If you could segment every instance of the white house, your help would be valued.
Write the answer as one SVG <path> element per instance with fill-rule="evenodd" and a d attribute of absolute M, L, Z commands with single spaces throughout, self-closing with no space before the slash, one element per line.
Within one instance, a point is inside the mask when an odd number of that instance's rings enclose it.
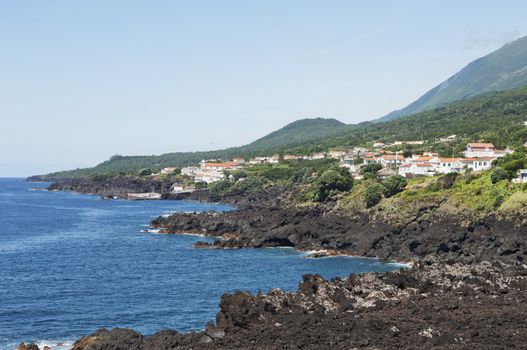
<path fill-rule="evenodd" d="M 518 177 L 513 179 L 512 182 L 517 183 L 523 183 L 527 182 L 527 169 L 521 169 L 520 171 L 519 169 Z"/>
<path fill-rule="evenodd" d="M 463 153 L 466 158 L 491 157 L 495 156 L 494 155 L 494 145 L 491 143 L 468 143 L 466 149 Z"/>
<path fill-rule="evenodd" d="M 377 162 L 384 166 L 391 165 L 398 165 L 403 164 L 404 160 L 405 162 L 405 157 L 402 155 L 384 154 L 376 159 Z"/>
<path fill-rule="evenodd" d="M 461 161 L 461 158 L 438 158 L 438 162 L 435 166 L 437 172 L 445 174 L 453 172 L 460 173 L 464 172 L 465 168 L 465 164 Z"/>
<path fill-rule="evenodd" d="M 332 150 L 334 151 L 330 151 L 327 153 L 330 158 L 336 159 L 340 159 L 346 156 L 347 152 L 345 151 L 340 151 Z"/>
<path fill-rule="evenodd" d="M 211 172 L 206 172 L 200 173 L 195 175 L 194 180 L 194 182 L 203 182 L 210 183 L 222 180 L 225 178 L 225 174 L 219 172 L 209 171 Z"/>
<path fill-rule="evenodd" d="M 200 168 L 191 166 L 189 167 L 185 167 L 181 169 L 181 174 L 193 177 L 196 173 L 200 172 Z"/>
<path fill-rule="evenodd" d="M 326 157 L 326 154 L 322 152 L 317 152 L 319 153 L 314 153 L 311 157 L 311 159 L 315 160 L 318 159 L 322 159 Z"/>
<path fill-rule="evenodd" d="M 471 169 L 475 171 L 481 171 L 490 169 L 492 165 L 492 161 L 496 158 L 488 157 L 482 157 L 480 158 L 462 158 L 461 161 L 466 167 L 466 168 Z"/>
<path fill-rule="evenodd" d="M 366 164 L 377 163 L 377 158 L 375 157 L 364 157 L 363 159 L 363 163 Z"/>
<path fill-rule="evenodd" d="M 244 158 L 240 157 L 234 157 L 232 160 L 233 163 L 242 164 L 244 164 L 246 162 Z"/>
<path fill-rule="evenodd" d="M 174 167 L 165 167 L 167 168 L 163 168 L 160 172 L 162 174 L 168 174 L 173 172 L 178 168 Z"/>
<path fill-rule="evenodd" d="M 434 175 L 436 171 L 435 170 L 434 166 L 430 163 L 407 163 L 402 165 L 401 165 L 398 170 L 399 175 L 407 177 L 410 175 L 420 175 L 429 176 Z"/>

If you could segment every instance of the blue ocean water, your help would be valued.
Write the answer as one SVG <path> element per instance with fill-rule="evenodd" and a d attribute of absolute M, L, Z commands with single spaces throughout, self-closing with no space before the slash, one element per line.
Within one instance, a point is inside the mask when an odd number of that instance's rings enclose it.
<path fill-rule="evenodd" d="M 45 183 L 28 183 L 21 179 L 0 179 L 0 349 L 12 349 L 21 341 L 33 341 L 51 345 L 54 350 L 58 341 L 71 341 L 102 327 L 130 327 L 148 335 L 166 327 L 184 331 L 203 329 L 208 320 L 214 320 L 222 293 L 235 290 L 266 291 L 272 288 L 295 290 L 304 273 L 319 273 L 325 277 L 346 276 L 352 272 L 395 270 L 396 265 L 382 263 L 375 260 L 344 257 L 310 259 L 290 249 L 201 250 L 192 248 L 192 243 L 204 238 L 188 235 L 164 235 L 141 232 L 152 219 L 162 214 L 184 211 L 231 210 L 228 206 L 187 201 L 143 201 L 103 200 L 98 197 L 59 192 L 50 192 L 31 189 L 47 187 Z"/>

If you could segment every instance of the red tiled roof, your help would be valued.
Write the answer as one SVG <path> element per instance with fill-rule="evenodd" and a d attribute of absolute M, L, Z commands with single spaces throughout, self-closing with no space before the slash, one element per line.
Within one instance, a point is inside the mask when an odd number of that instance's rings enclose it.
<path fill-rule="evenodd" d="M 491 143 L 469 143 L 468 146 L 472 148 L 494 148 L 494 145 Z"/>
<path fill-rule="evenodd" d="M 440 162 L 455 162 L 460 160 L 460 158 L 439 158 Z"/>

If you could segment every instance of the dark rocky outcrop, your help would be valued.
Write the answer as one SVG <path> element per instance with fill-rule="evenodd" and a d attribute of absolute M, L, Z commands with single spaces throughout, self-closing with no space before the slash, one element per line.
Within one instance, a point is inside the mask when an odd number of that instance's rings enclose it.
<path fill-rule="evenodd" d="M 332 252 L 403 261 L 415 260 L 430 256 L 435 256 L 447 260 L 467 263 L 498 259 L 510 263 L 521 262 L 527 259 L 527 227 L 517 218 L 504 218 L 497 215 L 488 215 L 484 219 L 465 215 L 461 212 L 453 212 L 437 203 L 424 203 L 416 207 L 412 215 L 394 220 L 377 212 L 366 212 L 353 214 L 330 205 L 304 208 L 269 206 L 259 206 L 241 207 L 235 211 L 220 213 L 203 213 L 191 214 L 181 213 L 155 219 L 150 225 L 166 233 L 194 232 L 221 238 L 213 243 L 200 242 L 197 246 L 201 248 L 225 248 L 290 246 L 302 250 L 320 249 Z"/>
<path fill-rule="evenodd" d="M 373 273 L 328 281 L 317 275 L 305 275 L 296 293 L 273 290 L 266 294 L 251 295 L 242 291 L 222 297 L 215 325 L 209 325 L 204 332 L 183 334 L 172 331 L 163 331 L 145 338 L 133 330 L 100 330 L 90 336 L 82 338 L 74 345 L 73 350 L 149 349 L 352 349 L 356 348 L 375 349 L 470 349 L 520 348 L 527 343 L 527 292 L 527 271 L 525 267 L 499 264 L 481 263 L 469 265 L 459 263 L 451 264 L 424 261 L 410 269 L 383 274 Z"/>

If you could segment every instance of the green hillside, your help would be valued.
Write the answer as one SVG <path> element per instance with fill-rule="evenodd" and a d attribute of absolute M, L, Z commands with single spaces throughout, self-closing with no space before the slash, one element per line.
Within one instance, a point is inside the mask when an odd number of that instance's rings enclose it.
<path fill-rule="evenodd" d="M 238 156 L 249 157 L 262 154 L 270 154 L 284 151 L 293 147 L 303 147 L 319 140 L 344 134 L 351 127 L 334 119 L 314 118 L 312 119 L 304 119 L 293 122 L 278 130 L 247 145 L 220 150 L 197 152 L 179 152 L 148 156 L 126 156 L 116 155 L 92 168 L 79 169 L 48 174 L 49 177 L 73 177 L 100 174 L 116 174 L 122 172 L 132 172 L 147 168 L 155 171 L 161 168 L 171 166 L 180 167 L 199 162 L 203 159 L 223 159 Z"/>
<path fill-rule="evenodd" d="M 446 144 L 435 144 L 436 139 L 453 134 L 459 135 L 457 141 L 453 143 L 455 146 L 464 147 L 467 141 L 483 140 L 494 143 L 498 147 L 520 147 L 527 140 L 527 127 L 522 123 L 527 120 L 527 88 L 520 88 L 504 92 L 490 93 L 486 95 L 474 97 L 465 101 L 456 102 L 440 108 L 385 122 L 360 124 L 342 136 L 328 138 L 319 142 L 320 147 L 327 149 L 334 147 L 349 147 L 368 144 L 377 141 L 388 143 L 398 140 L 424 140 L 429 147 L 446 147 Z"/>
<path fill-rule="evenodd" d="M 466 99 L 478 95 L 494 91 L 504 91 L 519 87 L 527 86 L 527 36 L 504 45 L 502 48 L 472 62 L 460 71 L 422 96 L 417 100 L 404 108 L 393 112 L 379 119 L 381 121 L 385 121 L 431 109 L 445 105 L 452 102 Z"/>

